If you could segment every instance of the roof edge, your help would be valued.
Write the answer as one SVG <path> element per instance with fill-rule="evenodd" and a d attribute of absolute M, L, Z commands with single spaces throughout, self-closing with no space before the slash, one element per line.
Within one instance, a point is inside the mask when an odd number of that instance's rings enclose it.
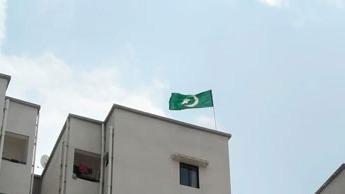
<path fill-rule="evenodd" d="M 98 124 L 103 124 L 103 121 L 97 120 L 92 118 L 86 117 L 80 115 L 69 113 L 68 117 L 79 119 L 85 121 L 92 122 Z"/>
<path fill-rule="evenodd" d="M 41 106 L 37 104 L 26 101 L 12 97 L 6 96 L 5 99 L 9 99 L 10 101 L 18 103 L 24 105 L 32 107 L 37 109 L 40 110 Z"/>
<path fill-rule="evenodd" d="M 142 115 L 156 119 L 159 119 L 168 122 L 173 123 L 191 128 L 214 134 L 224 136 L 229 139 L 233 136 L 229 133 L 223 132 L 208 128 L 192 124 L 177 120 L 171 118 L 165 117 L 150 113 L 135 109 L 124 106 L 117 104 L 113 104 L 113 105 L 106 118 L 103 122 L 107 122 L 110 116 L 114 110 L 116 108 L 139 114 Z"/>
<path fill-rule="evenodd" d="M 0 78 L 6 79 L 7 81 L 6 89 L 7 89 L 11 79 L 11 76 L 6 74 L 0 73 Z"/>
<path fill-rule="evenodd" d="M 326 181 L 315 193 L 315 194 L 319 194 L 335 179 L 344 169 L 345 171 L 345 163 L 343 163 Z"/>

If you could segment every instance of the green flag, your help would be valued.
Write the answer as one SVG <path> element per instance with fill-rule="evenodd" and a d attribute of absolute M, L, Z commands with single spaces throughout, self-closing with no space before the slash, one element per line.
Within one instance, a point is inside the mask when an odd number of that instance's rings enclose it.
<path fill-rule="evenodd" d="M 177 93 L 172 93 L 172 94 L 169 101 L 169 109 L 172 110 L 180 110 L 187 109 L 196 108 L 213 107 L 213 101 L 212 94 L 212 90 L 210 90 L 194 95 L 188 95 Z"/>

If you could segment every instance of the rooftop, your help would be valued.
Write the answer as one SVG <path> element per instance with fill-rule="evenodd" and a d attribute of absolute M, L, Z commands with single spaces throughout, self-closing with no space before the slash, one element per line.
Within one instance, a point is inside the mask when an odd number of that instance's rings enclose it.
<path fill-rule="evenodd" d="M 14 102 L 28 106 L 35 108 L 39 110 L 40 110 L 41 106 L 40 108 L 40 105 L 29 102 L 19 99 L 7 96 L 5 98 L 10 100 L 10 101 Z"/>
<path fill-rule="evenodd" d="M 345 171 L 345 163 L 344 163 L 328 178 L 327 180 L 315 193 L 315 194 L 319 194 L 335 179 L 344 169 Z"/>
<path fill-rule="evenodd" d="M 194 129 L 223 136 L 224 136 L 230 139 L 231 138 L 231 134 L 223 132 L 208 128 L 192 124 L 169 118 L 161 116 L 146 112 L 135 109 L 120 105 L 114 103 L 106 118 L 104 122 L 106 122 L 109 118 L 114 109 L 120 109 L 124 110 L 138 114 L 156 119 L 162 120 L 168 122 L 180 125 Z"/>
<path fill-rule="evenodd" d="M 7 80 L 7 84 L 6 88 L 7 88 L 11 79 L 11 76 L 9 75 L 0 73 L 0 78 L 6 79 Z"/>
<path fill-rule="evenodd" d="M 102 124 L 106 122 L 108 120 L 114 109 L 119 109 L 124 110 L 135 113 L 145 116 L 153 118 L 162 120 L 168 122 L 173 123 L 184 126 L 194 129 L 214 134 L 219 135 L 226 137 L 230 139 L 231 138 L 231 134 L 204 127 L 187 123 L 169 118 L 149 113 L 135 109 L 116 104 L 113 104 L 113 105 L 106 118 L 104 121 L 100 121 L 95 119 L 90 118 L 74 114 L 69 114 L 67 119 L 70 118 L 75 118 L 86 121 L 91 122 L 98 124 Z M 54 153 L 57 148 L 58 143 L 62 137 L 66 125 L 66 121 L 55 144 L 51 153 L 50 156 Z M 41 176 L 43 177 L 46 171 L 47 166 L 48 167 L 50 163 L 51 157 L 49 157 L 48 161 L 45 168 L 44 168 Z"/>

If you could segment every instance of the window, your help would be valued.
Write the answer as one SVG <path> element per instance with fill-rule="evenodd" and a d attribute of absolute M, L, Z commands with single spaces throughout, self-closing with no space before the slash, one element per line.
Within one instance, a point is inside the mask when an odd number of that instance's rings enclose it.
<path fill-rule="evenodd" d="M 192 187 L 197 188 L 199 188 L 199 170 L 197 166 L 195 166 L 183 163 L 180 163 L 180 184 L 183 185 Z"/>
<path fill-rule="evenodd" d="M 9 132 L 5 132 L 3 154 L 2 159 L 10 161 L 16 163 L 26 164 L 27 160 L 28 144 L 29 137 L 27 136 L 17 134 Z"/>
<path fill-rule="evenodd" d="M 100 174 L 100 161 L 101 163 L 100 155 L 76 149 L 75 151 L 74 158 L 74 162 L 73 171 L 74 177 L 75 177 L 86 180 L 95 182 L 99 182 Z"/>

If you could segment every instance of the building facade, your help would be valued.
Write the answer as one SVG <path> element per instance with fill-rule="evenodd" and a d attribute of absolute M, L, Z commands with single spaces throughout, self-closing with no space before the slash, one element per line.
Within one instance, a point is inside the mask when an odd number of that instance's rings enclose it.
<path fill-rule="evenodd" d="M 102 122 L 77 116 L 70 114 L 67 119 L 58 139 L 54 147 L 48 162 L 41 176 L 41 193 L 51 194 L 66 193 L 98 193 L 100 186 L 99 180 L 100 174 L 100 168 L 101 144 Z M 92 170 L 90 173 L 86 172 L 80 173 L 78 168 L 82 163 L 86 163 L 85 171 Z"/>
<path fill-rule="evenodd" d="M 24 101 L 14 98 L 6 96 L 6 91 L 10 81 L 10 76 L 2 74 L 0 74 L 0 133 L 0 194 L 15 194 L 32 193 L 34 174 L 35 149 L 36 145 L 38 121 L 40 106 L 35 104 Z"/>
<path fill-rule="evenodd" d="M 345 192 L 345 164 L 342 164 L 329 178 L 318 190 L 315 194 L 344 194 Z"/>
<path fill-rule="evenodd" d="M 230 194 L 230 180 L 228 141 L 231 135 L 229 134 L 151 114 L 119 105 L 114 105 L 105 120 L 101 121 L 70 114 L 67 119 L 46 166 L 41 176 L 41 194 L 73 194 L 77 193 L 90 194 L 129 194 L 133 193 L 150 194 L 162 193 L 167 194 Z"/>
<path fill-rule="evenodd" d="M 6 93 L 11 77 L 0 73 L 0 194 L 130 194 L 134 193 L 147 194 L 227 194 L 231 193 L 228 142 L 231 136 L 229 134 L 163 117 L 118 105 L 113 105 L 104 121 L 97 120 L 76 115 L 69 114 L 41 176 L 34 174 L 34 167 L 40 106 L 29 102 L 6 96 Z"/>

